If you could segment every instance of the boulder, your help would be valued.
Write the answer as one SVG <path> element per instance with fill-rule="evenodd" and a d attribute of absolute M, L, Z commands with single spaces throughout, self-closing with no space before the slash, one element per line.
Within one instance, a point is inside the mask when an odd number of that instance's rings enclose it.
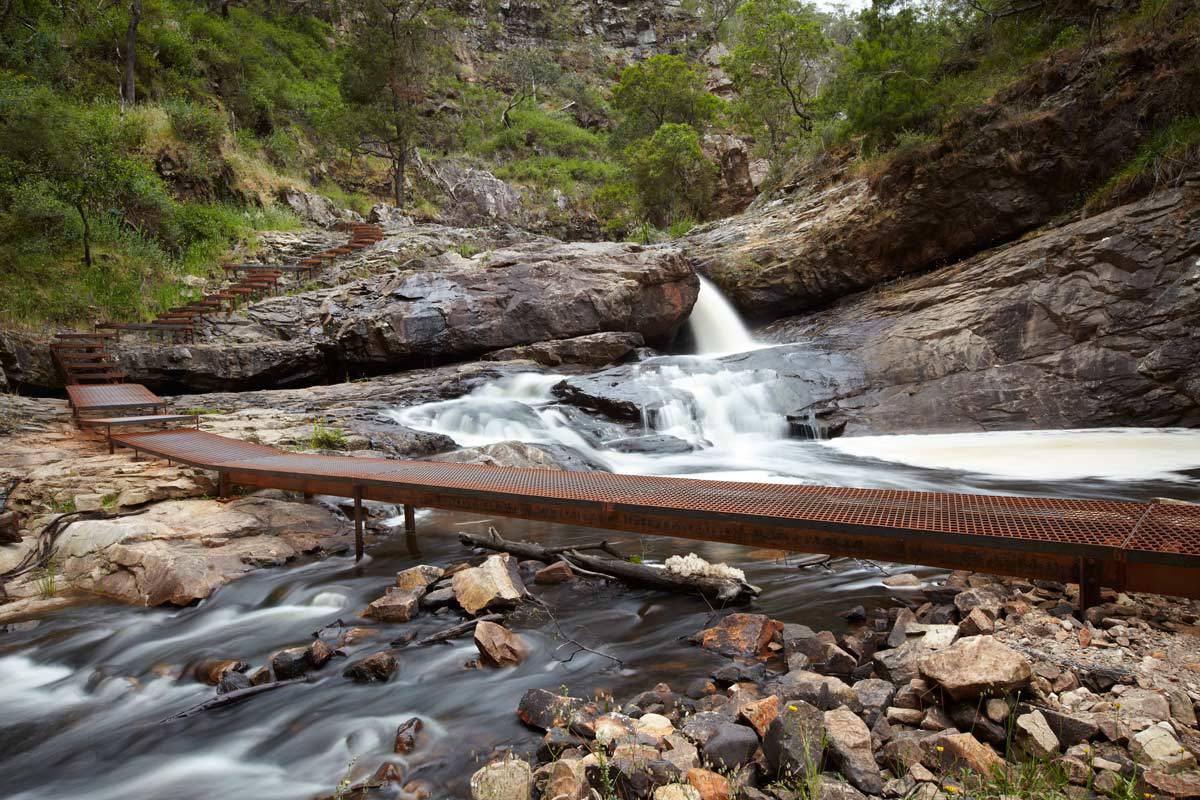
<path fill-rule="evenodd" d="M 748 658 L 766 658 L 770 653 L 768 646 L 782 629 L 782 624 L 762 614 L 735 613 L 726 616 L 715 626 L 700 632 L 700 643 L 703 648 L 728 656 Z"/>
<path fill-rule="evenodd" d="M 1027 756 L 1036 760 L 1048 761 L 1058 755 L 1060 743 L 1040 711 L 1032 712 L 1018 716 L 1015 723 L 1014 742 L 1016 748 Z"/>
<path fill-rule="evenodd" d="M 1168 774 L 1174 774 L 1186 771 L 1196 767 L 1196 757 L 1179 743 L 1170 724 L 1166 722 L 1160 722 L 1133 735 L 1130 741 L 1130 750 L 1137 762 L 1155 771 Z"/>
<path fill-rule="evenodd" d="M 425 593 L 424 589 L 405 590 L 394 587 L 390 587 L 385 595 L 370 603 L 364 612 L 364 616 L 381 621 L 390 622 L 406 622 L 412 619 L 418 611 L 420 601 Z"/>
<path fill-rule="evenodd" d="M 732 794 L 730 783 L 725 776 L 707 769 L 693 768 L 686 771 L 685 777 L 688 784 L 694 788 L 698 794 L 700 800 L 731 800 Z"/>
<path fill-rule="evenodd" d="M 305 647 L 293 647 L 277 651 L 271 654 L 270 661 L 276 680 L 286 680 L 303 677 L 313 665 L 310 656 L 309 649 Z"/>
<path fill-rule="evenodd" d="M 759 739 L 753 730 L 745 726 L 726 721 L 722 721 L 715 724 L 710 734 L 700 746 L 705 763 L 715 768 L 733 770 L 750 761 L 759 745 Z"/>
<path fill-rule="evenodd" d="M 590 795 L 590 788 L 587 781 L 586 769 L 579 759 L 560 758 L 552 763 L 547 772 L 546 784 L 541 796 L 547 800 L 586 800 Z"/>
<path fill-rule="evenodd" d="M 970 610 L 959 624 L 959 636 L 964 637 L 983 635 L 993 635 L 995 628 L 994 621 L 980 608 L 976 607 Z"/>
<path fill-rule="evenodd" d="M 433 583 L 440 579 L 445 571 L 440 567 L 428 565 L 419 565 L 399 572 L 396 576 L 396 587 L 401 590 L 407 591 L 427 589 Z"/>
<path fill-rule="evenodd" d="M 762 742 L 763 753 L 773 773 L 782 778 L 803 780 L 820 771 L 824 753 L 824 718 L 822 712 L 815 707 L 801 700 L 787 700 L 778 717 L 771 724 Z"/>
<path fill-rule="evenodd" d="M 234 671 L 229 671 L 223 675 L 217 686 L 217 694 L 220 695 L 249 688 L 253 685 L 249 677 L 240 672 Z"/>
<path fill-rule="evenodd" d="M 797 699 L 813 705 L 822 710 L 827 710 L 844 705 L 857 712 L 862 709 L 858 703 L 858 696 L 852 688 L 839 678 L 801 670 L 792 670 L 766 685 L 768 690 L 784 699 Z"/>
<path fill-rule="evenodd" d="M 422 720 L 418 717 L 412 717 L 398 726 L 394 739 L 393 752 L 403 755 L 413 752 L 417 746 L 417 740 L 424 726 Z"/>
<path fill-rule="evenodd" d="M 697 788 L 689 784 L 673 783 L 656 788 L 653 794 L 653 800 L 701 800 L 701 795 Z"/>
<path fill-rule="evenodd" d="M 923 742 L 923 763 L 931 769 L 944 774 L 962 770 L 970 771 L 982 776 L 991 776 L 995 770 L 1005 768 L 1005 762 L 992 748 L 980 742 L 971 733 L 959 733 L 955 734 L 937 734 Z"/>
<path fill-rule="evenodd" d="M 529 689 L 522 697 L 518 706 L 517 716 L 524 724 L 543 731 L 558 727 L 569 728 L 576 718 L 584 715 L 585 704 L 582 699 L 555 693 L 542 689 Z"/>
<path fill-rule="evenodd" d="M 530 800 L 532 785 L 532 770 L 526 762 L 516 759 L 490 763 L 474 773 L 469 781 L 472 800 Z"/>
<path fill-rule="evenodd" d="M 501 349 L 484 355 L 485 360 L 507 361 L 514 360 L 530 360 L 548 367 L 556 367 L 566 364 L 596 367 L 603 367 L 621 360 L 645 344 L 642 334 L 635 332 L 605 331 L 567 339 L 560 339 Z"/>
<path fill-rule="evenodd" d="M 985 693 L 1002 694 L 1022 689 L 1030 683 L 1032 672 L 1029 661 L 1021 654 L 990 636 L 973 636 L 959 641 L 947 648 L 924 656 L 918 661 L 921 676 L 937 683 L 954 700 L 968 700 Z"/>
<path fill-rule="evenodd" d="M 281 199 L 301 219 L 327 229 L 331 229 L 347 220 L 346 212 L 338 207 L 328 198 L 322 195 L 302 191 L 294 188 L 288 187 L 281 192 Z"/>
<path fill-rule="evenodd" d="M 342 674 L 357 683 L 367 683 L 386 682 L 398 668 L 398 664 L 394 656 L 386 651 L 381 651 L 354 662 L 347 666 Z"/>
<path fill-rule="evenodd" d="M 527 594 L 517 569 L 516 561 L 504 553 L 489 556 L 482 565 L 462 570 L 453 574 L 452 585 L 457 603 L 470 614 L 476 614 L 485 609 L 512 605 Z"/>
<path fill-rule="evenodd" d="M 559 561 L 539 569 L 534 576 L 534 582 L 538 584 L 547 585 L 557 584 L 569 581 L 574 578 L 574 572 L 569 564 L 563 561 Z"/>
<path fill-rule="evenodd" d="M 459 224 L 471 226 L 483 225 L 499 222 L 519 222 L 523 211 L 520 193 L 515 189 L 486 170 L 473 168 L 454 162 L 445 162 L 437 166 L 438 183 L 449 196 L 452 201 L 448 207 L 453 220 Z"/>
<path fill-rule="evenodd" d="M 474 641 L 479 652 L 481 662 L 488 666 L 499 667 L 519 665 L 529 655 L 529 647 L 523 639 L 503 626 L 486 620 L 482 620 L 476 624 L 474 632 Z"/>
<path fill-rule="evenodd" d="M 248 666 L 245 662 L 234 659 L 204 659 L 188 667 L 187 671 L 199 682 L 214 686 L 219 684 L 222 679 L 229 673 L 234 671 L 243 672 Z"/>
<path fill-rule="evenodd" d="M 866 725 L 856 714 L 844 707 L 824 712 L 824 725 L 827 749 L 844 777 L 859 790 L 870 795 L 877 795 L 882 791 L 883 778 L 874 758 L 871 734 Z"/>
<path fill-rule="evenodd" d="M 764 736 L 770 725 L 778 715 L 781 703 L 778 695 L 770 695 L 763 699 L 743 704 L 739 710 L 739 718 L 747 723 L 757 732 L 760 737 Z"/>
<path fill-rule="evenodd" d="M 640 736 L 653 740 L 659 740 L 675 732 L 674 726 L 668 718 L 656 713 L 646 713 L 634 721 L 634 732 Z"/>
<path fill-rule="evenodd" d="M 320 669 L 332 659 L 334 652 L 332 648 L 322 640 L 316 639 L 308 646 L 308 655 L 309 661 L 314 669 Z"/>

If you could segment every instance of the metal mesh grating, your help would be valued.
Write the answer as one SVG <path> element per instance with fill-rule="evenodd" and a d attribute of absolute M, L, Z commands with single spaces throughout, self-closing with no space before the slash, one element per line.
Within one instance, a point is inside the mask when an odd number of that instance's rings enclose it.
<path fill-rule="evenodd" d="M 1110 501 L 1054 499 L 771 484 L 509 468 L 435 462 L 421 462 L 283 453 L 275 449 L 194 430 L 172 430 L 116 436 L 115 442 L 162 456 L 207 467 L 290 476 L 472 492 L 556 501 L 626 505 L 695 513 L 956 534 L 1083 546 L 1148 549 L 1200 555 L 1200 508 Z"/>
<path fill-rule="evenodd" d="M 98 409 L 131 406 L 166 405 L 163 400 L 141 384 L 109 384 L 85 385 L 71 384 L 66 387 L 72 406 L 78 410 Z"/>

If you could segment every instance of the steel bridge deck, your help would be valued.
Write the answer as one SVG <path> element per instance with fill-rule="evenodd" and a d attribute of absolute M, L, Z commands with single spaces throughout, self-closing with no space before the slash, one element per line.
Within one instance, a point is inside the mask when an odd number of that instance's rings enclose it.
<path fill-rule="evenodd" d="M 201 431 L 187 429 L 112 435 L 112 444 L 219 473 L 224 494 L 230 484 L 298 491 L 453 510 L 803 552 L 814 552 L 1081 583 L 1085 606 L 1096 603 L 1100 586 L 1200 598 L 1200 505 L 1038 498 L 737 482 L 604 473 L 504 468 L 480 465 L 297 454 Z"/>

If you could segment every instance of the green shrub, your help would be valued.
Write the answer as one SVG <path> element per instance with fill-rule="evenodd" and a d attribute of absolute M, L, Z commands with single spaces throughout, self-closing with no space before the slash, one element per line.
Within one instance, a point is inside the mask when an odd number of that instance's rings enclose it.
<path fill-rule="evenodd" d="M 310 449 L 333 450 L 344 450 L 348 448 L 348 442 L 343 430 L 326 425 L 326 419 L 319 419 L 314 424 L 312 434 L 308 443 Z"/>
<path fill-rule="evenodd" d="M 1140 196 L 1161 185 L 1171 182 L 1186 170 L 1200 165 L 1200 116 L 1190 116 L 1177 119 L 1148 138 L 1129 162 L 1087 200 L 1088 211 L 1098 211 Z"/>
<path fill-rule="evenodd" d="M 649 138 L 635 142 L 626 148 L 625 155 L 643 214 L 649 220 L 659 225 L 668 225 L 682 218 L 703 218 L 707 213 L 713 192 L 715 168 L 703 153 L 698 132 L 690 125 L 669 123 L 662 126 Z"/>
<path fill-rule="evenodd" d="M 229 130 L 223 115 L 216 109 L 208 105 L 197 104 L 182 100 L 173 100 L 166 105 L 166 110 L 172 126 L 177 136 L 185 142 L 208 152 L 218 152 L 222 140 Z"/>

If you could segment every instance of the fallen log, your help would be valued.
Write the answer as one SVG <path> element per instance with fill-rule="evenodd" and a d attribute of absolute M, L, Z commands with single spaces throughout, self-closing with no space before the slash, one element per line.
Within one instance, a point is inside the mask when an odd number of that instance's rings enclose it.
<path fill-rule="evenodd" d="M 204 711 L 210 710 L 234 704 L 266 692 L 285 686 L 308 682 L 307 678 L 301 678 L 278 681 L 228 692 L 214 697 L 160 721 L 161 724 L 193 716 Z"/>
<path fill-rule="evenodd" d="M 506 552 L 523 559 L 531 559 L 551 563 L 561 559 L 575 568 L 605 577 L 645 586 L 679 592 L 697 591 L 705 596 L 725 601 L 744 596 L 753 596 L 761 593 L 759 587 L 731 578 L 725 579 L 696 575 L 683 575 L 670 572 L 663 568 L 621 560 L 585 554 L 578 549 L 548 548 L 532 542 L 505 540 L 493 527 L 486 535 L 459 533 L 460 540 L 464 545 Z"/>
<path fill-rule="evenodd" d="M 505 618 L 502 614 L 488 614 L 480 617 L 474 618 L 435 633 L 411 643 L 413 646 L 421 646 L 448 641 L 472 630 L 480 621 L 499 622 Z M 401 639 L 390 642 L 394 646 L 400 647 L 411 644 Z"/>

